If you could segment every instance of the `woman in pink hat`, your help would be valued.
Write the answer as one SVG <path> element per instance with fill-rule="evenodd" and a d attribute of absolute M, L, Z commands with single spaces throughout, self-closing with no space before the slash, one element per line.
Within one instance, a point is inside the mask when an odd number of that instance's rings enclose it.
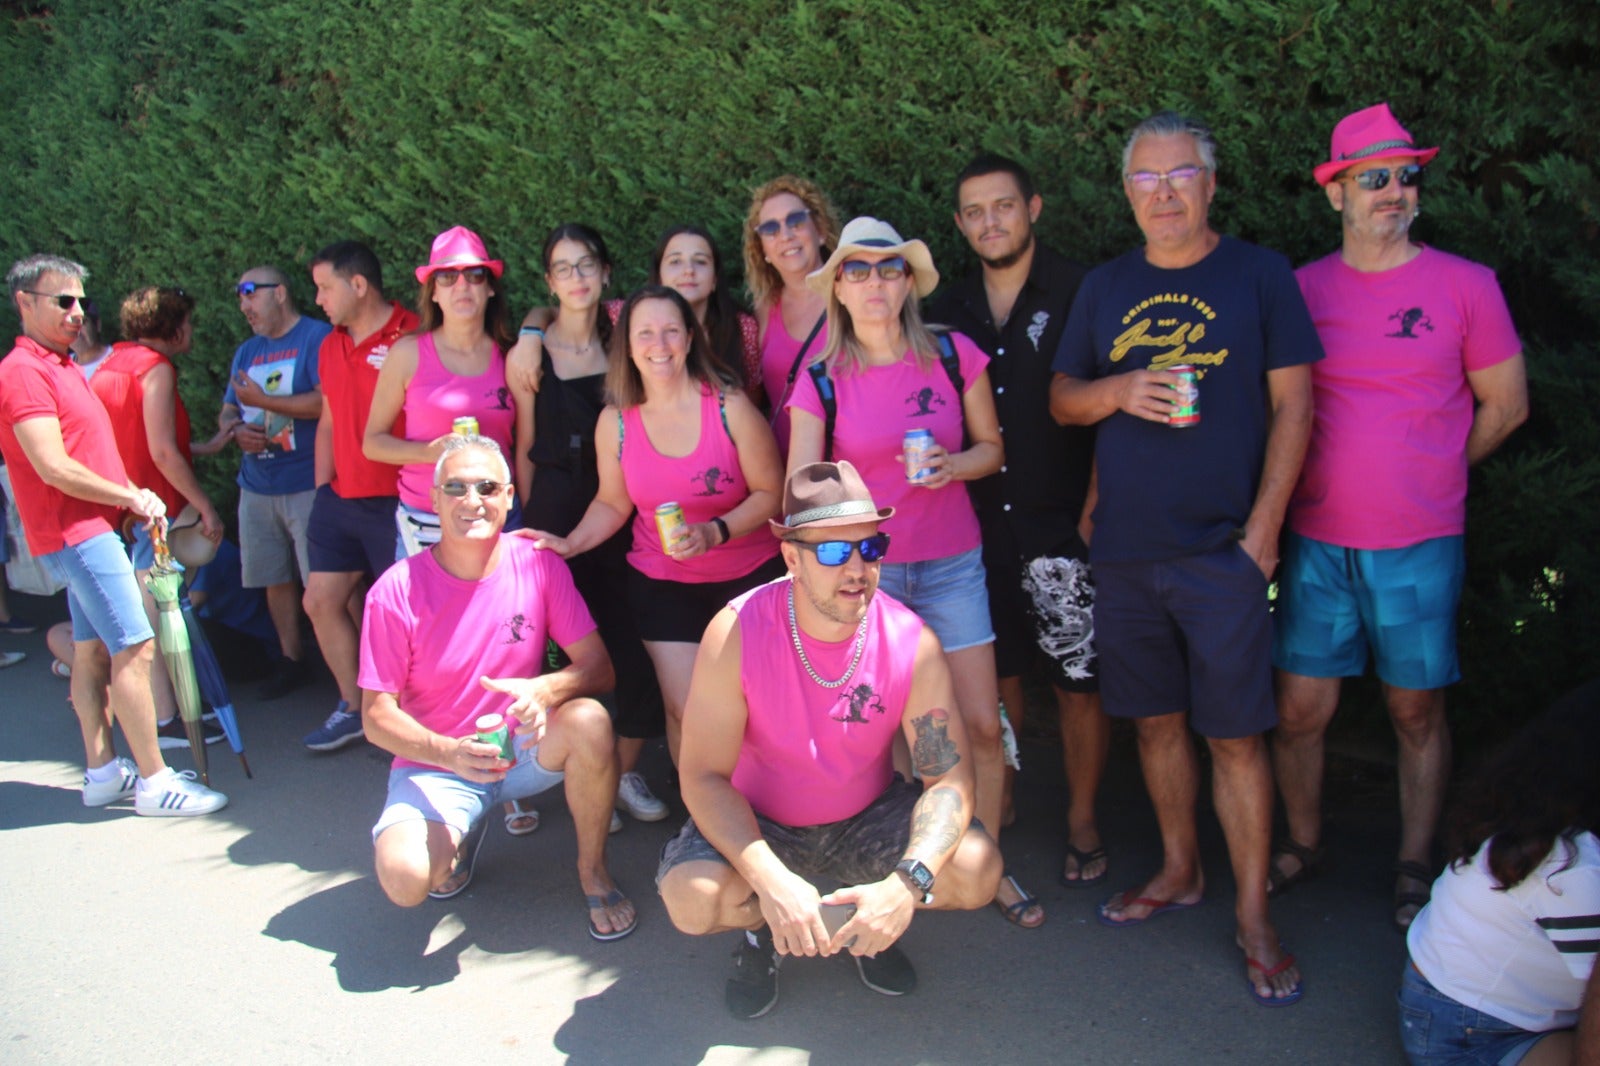
<path fill-rule="evenodd" d="M 782 471 L 770 429 L 761 414 L 714 361 L 689 302 L 675 289 L 648 285 L 628 298 L 617 321 L 606 383 L 608 405 L 601 413 L 594 433 L 599 489 L 580 521 L 565 537 L 535 529 L 538 544 L 568 558 L 598 548 L 632 519 L 632 548 L 627 554 L 628 604 L 655 669 L 665 704 L 669 749 L 676 765 L 682 714 L 700 637 L 715 613 L 734 597 L 785 572 L 767 524 L 780 505 Z M 664 541 L 657 521 L 658 507 L 669 503 L 679 506 L 684 522 Z"/>
<path fill-rule="evenodd" d="M 364 439 L 364 452 L 371 460 L 400 465 L 398 522 L 404 556 L 439 542 L 438 519 L 431 506 L 433 468 L 457 418 L 475 417 L 480 435 L 496 440 L 507 456 L 515 456 L 514 475 L 519 496 L 525 499 L 533 470 L 525 454 L 532 436 L 533 391 L 508 386 L 504 354 L 511 341 L 504 295 L 499 286 L 504 262 L 489 258 L 479 235 L 458 225 L 435 238 L 429 262 L 414 271 L 421 286 L 418 302 L 419 332 L 392 345 L 381 368 Z"/>

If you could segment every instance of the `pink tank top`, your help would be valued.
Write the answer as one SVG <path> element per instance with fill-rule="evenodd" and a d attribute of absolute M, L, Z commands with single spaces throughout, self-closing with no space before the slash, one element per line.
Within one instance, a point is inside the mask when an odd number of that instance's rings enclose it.
<path fill-rule="evenodd" d="M 859 664 L 844 686 L 827 689 L 811 678 L 795 651 L 787 612 L 791 579 L 783 578 L 750 591 L 729 604 L 739 618 L 741 645 L 741 685 L 748 709 L 747 727 L 731 782 L 758 813 L 788 826 L 826 825 L 855 815 L 867 807 L 891 782 L 893 740 L 901 728 L 923 622 L 914 613 L 880 590 L 868 606 L 865 644 Z M 825 680 L 838 680 L 848 668 L 854 652 L 855 635 L 834 644 L 801 634 L 801 641 L 813 669 Z"/>
<path fill-rule="evenodd" d="M 781 309 L 781 292 L 769 312 L 761 350 L 761 370 L 763 387 L 772 410 L 771 421 L 779 449 L 780 458 L 786 460 L 790 436 L 790 417 L 785 404 L 788 390 L 788 376 L 812 327 L 809 323 L 800 337 L 793 337 L 785 327 Z M 824 350 L 829 335 L 825 321 L 807 348 L 804 363 L 809 364 Z M 796 380 L 805 373 L 803 364 L 796 375 Z"/>
<path fill-rule="evenodd" d="M 418 366 L 407 387 L 403 407 L 405 440 L 429 441 L 451 432 L 454 418 L 470 415 L 478 419 L 480 435 L 494 439 L 504 452 L 508 465 L 515 466 L 511 448 L 516 411 L 506 380 L 504 354 L 495 346 L 490 367 L 482 374 L 470 377 L 453 374 L 442 365 L 431 333 L 418 334 Z M 406 505 L 432 512 L 433 463 L 404 464 L 398 482 L 399 496 Z"/>
<path fill-rule="evenodd" d="M 750 494 L 735 446 L 724 424 L 719 393 L 708 385 L 701 386 L 700 435 L 693 451 L 682 458 L 661 455 L 651 443 L 638 406 L 624 411 L 621 467 L 627 492 L 637 510 L 633 524 L 633 546 L 627 557 L 630 564 L 650 578 L 688 583 L 718 582 L 746 575 L 778 553 L 778 542 L 765 527 L 717 546 L 698 556 L 679 562 L 663 552 L 654 516 L 657 505 L 671 501 L 681 504 L 687 524 L 702 523 L 731 511 Z"/>

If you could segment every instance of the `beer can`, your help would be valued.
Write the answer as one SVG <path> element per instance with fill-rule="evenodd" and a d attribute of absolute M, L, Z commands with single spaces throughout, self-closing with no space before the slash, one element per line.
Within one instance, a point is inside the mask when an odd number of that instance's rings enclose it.
<path fill-rule="evenodd" d="M 452 423 L 452 430 L 455 434 L 467 436 L 479 435 L 479 422 L 474 416 L 462 416 L 454 419 Z"/>
<path fill-rule="evenodd" d="M 935 440 L 932 431 L 924 428 L 915 428 L 906 430 L 903 439 L 903 453 L 907 481 L 915 483 L 923 482 L 933 472 L 923 465 L 926 452 L 934 446 Z"/>
<path fill-rule="evenodd" d="M 1174 386 L 1174 408 L 1169 419 L 1169 426 L 1175 428 L 1185 428 L 1197 425 L 1201 419 L 1199 401 L 1198 376 L 1196 368 L 1192 365 L 1178 365 L 1167 368 L 1167 372 L 1179 375 L 1182 380 L 1180 384 Z"/>
<path fill-rule="evenodd" d="M 489 714 L 479 717 L 476 721 L 477 739 L 481 742 L 499 747 L 501 759 L 515 763 L 516 757 L 509 729 L 502 714 Z"/>
<path fill-rule="evenodd" d="M 686 521 L 682 507 L 678 502 L 671 501 L 660 504 L 655 510 L 655 520 L 663 552 L 668 552 L 673 544 L 686 528 Z"/>

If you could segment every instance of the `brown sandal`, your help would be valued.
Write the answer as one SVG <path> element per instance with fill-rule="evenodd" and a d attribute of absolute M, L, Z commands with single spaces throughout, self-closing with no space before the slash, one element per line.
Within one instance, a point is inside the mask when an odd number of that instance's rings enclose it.
<path fill-rule="evenodd" d="M 1315 877 L 1321 871 L 1324 861 L 1324 852 L 1321 847 L 1309 848 L 1288 837 L 1284 837 L 1273 845 L 1269 859 L 1267 895 L 1269 899 L 1276 898 L 1285 894 L 1296 886 Z M 1283 854 L 1295 858 L 1300 864 L 1293 873 L 1284 874 L 1275 860 Z"/>

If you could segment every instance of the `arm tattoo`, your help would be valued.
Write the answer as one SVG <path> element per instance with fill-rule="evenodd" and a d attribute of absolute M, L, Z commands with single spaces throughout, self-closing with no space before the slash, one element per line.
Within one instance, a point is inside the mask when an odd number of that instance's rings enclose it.
<path fill-rule="evenodd" d="M 948 734 L 948 712 L 941 708 L 934 708 L 924 715 L 914 719 L 912 723 L 916 737 L 912 754 L 918 773 L 925 777 L 939 777 L 953 769 L 960 760 L 960 755 L 954 742 Z"/>
<path fill-rule="evenodd" d="M 963 831 L 961 823 L 962 800 L 958 790 L 948 786 L 936 786 L 919 799 L 914 809 L 912 830 L 906 854 L 917 855 L 942 856 L 955 846 Z"/>

